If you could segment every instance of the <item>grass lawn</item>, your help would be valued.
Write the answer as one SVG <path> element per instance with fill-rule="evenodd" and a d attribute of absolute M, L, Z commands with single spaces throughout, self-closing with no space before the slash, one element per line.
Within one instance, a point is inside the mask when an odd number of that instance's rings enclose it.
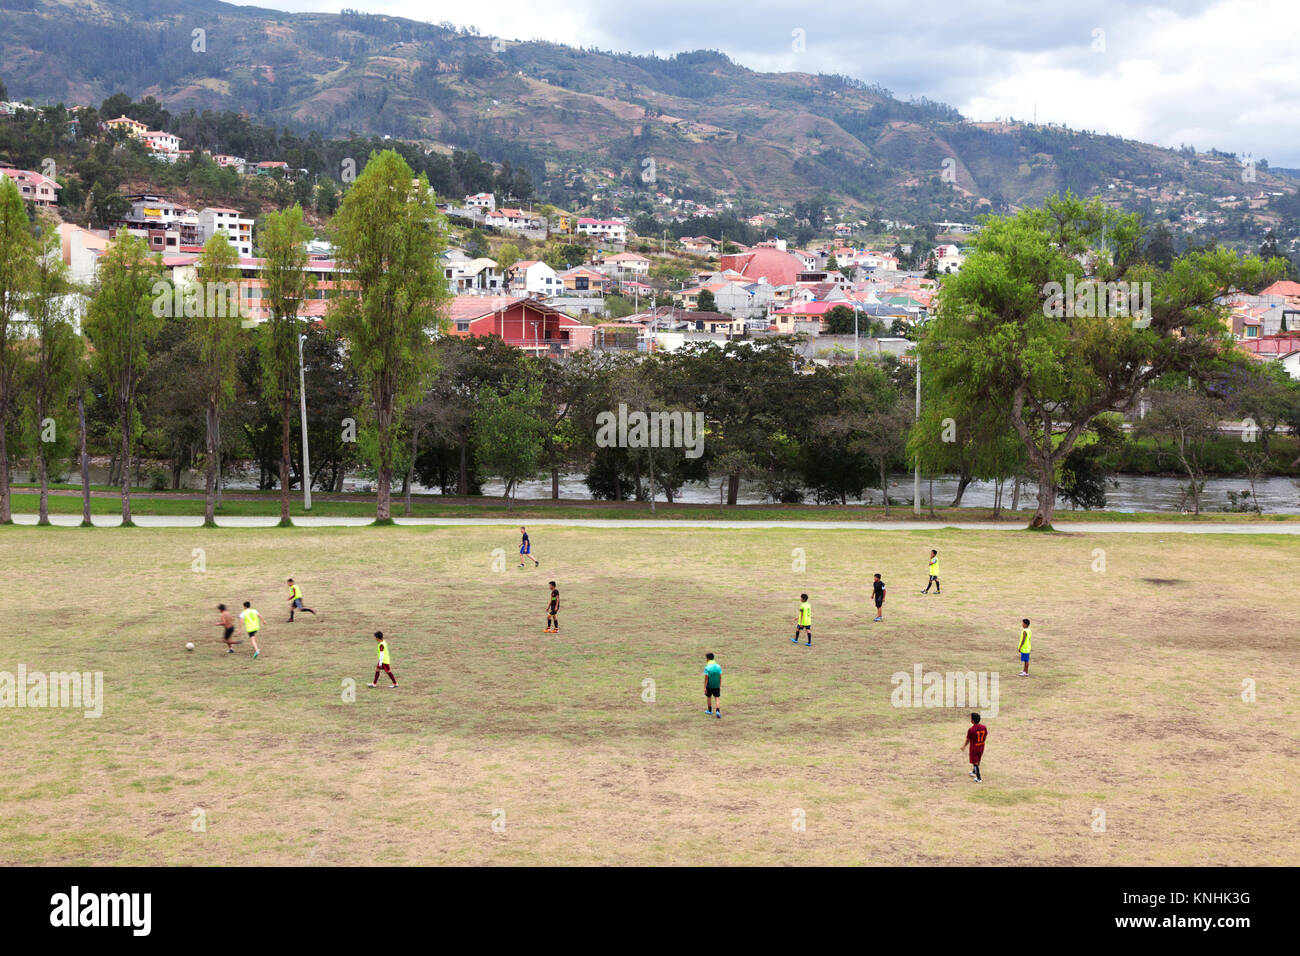
<path fill-rule="evenodd" d="M 500 528 L 276 529 L 42 529 L 0 528 L 0 616 L 7 624 L 0 671 L 103 671 L 104 709 L 98 720 L 69 709 L 0 709 L 6 768 L 0 788 L 0 864 L 1186 864 L 1297 864 L 1300 645 L 1278 571 L 1291 565 L 1300 546 L 1288 536 L 789 530 L 538 529 L 533 542 L 542 567 L 516 568 L 516 534 Z M 978 786 L 960 750 L 970 706 L 893 707 L 891 675 L 924 670 L 997 672 L 1000 690 Z M 250 600 L 264 615 L 263 659 L 223 652 L 213 606 Z M 707 650 L 723 665 L 723 721 L 704 716 L 701 671 Z M 376 627 L 389 633 L 399 690 L 370 689 Z M 813 598 L 814 647 L 790 644 L 800 590 Z M 286 624 L 286 576 L 295 576 L 319 616 Z M 1022 615 L 1034 619 L 1033 676 L 1019 679 L 1015 647 Z M 890 587 L 884 624 L 870 623 L 868 580 L 879 569 Z M 548 579 L 560 581 L 562 634 L 543 634 Z M 929 547 L 940 549 L 944 595 L 921 596 Z M 1245 680 L 1255 681 L 1256 700 L 1242 700 Z"/>

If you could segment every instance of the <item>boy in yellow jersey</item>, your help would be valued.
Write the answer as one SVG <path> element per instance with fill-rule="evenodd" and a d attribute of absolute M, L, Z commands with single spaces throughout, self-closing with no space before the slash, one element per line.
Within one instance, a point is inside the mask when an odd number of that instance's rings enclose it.
<path fill-rule="evenodd" d="M 800 643 L 799 636 L 802 631 L 807 631 L 807 646 L 811 646 L 812 642 L 811 635 L 811 608 L 808 595 L 804 592 L 801 597 L 797 620 L 796 633 L 792 641 L 796 644 Z"/>
<path fill-rule="evenodd" d="M 373 680 L 368 686 L 372 688 L 376 688 L 381 671 L 387 674 L 391 681 L 391 688 L 396 689 L 398 685 L 390 666 L 390 655 L 387 641 L 385 639 L 382 631 L 375 631 L 375 635 L 378 660 Z"/>
<path fill-rule="evenodd" d="M 259 612 L 252 608 L 250 602 L 245 601 L 240 616 L 243 621 L 249 640 L 254 651 L 253 658 L 260 657 L 260 650 L 257 643 L 256 636 L 261 627 L 261 620 Z"/>
<path fill-rule="evenodd" d="M 941 592 L 939 578 L 939 564 L 937 556 L 937 550 L 932 549 L 930 553 L 928 572 L 929 576 L 926 589 L 921 593 L 929 593 L 930 585 L 934 585 L 936 596 Z"/>
<path fill-rule="evenodd" d="M 1029 676 L 1029 663 L 1031 643 L 1031 634 L 1030 619 L 1022 619 L 1022 631 L 1018 647 L 1022 664 L 1022 670 L 1018 676 Z"/>
<path fill-rule="evenodd" d="M 290 623 L 294 622 L 294 617 L 295 609 L 307 613 L 316 614 L 315 611 L 304 606 L 303 601 L 301 588 L 295 584 L 294 579 L 290 578 L 286 580 L 290 590 L 289 600 L 290 606 L 290 615 L 288 621 Z"/>

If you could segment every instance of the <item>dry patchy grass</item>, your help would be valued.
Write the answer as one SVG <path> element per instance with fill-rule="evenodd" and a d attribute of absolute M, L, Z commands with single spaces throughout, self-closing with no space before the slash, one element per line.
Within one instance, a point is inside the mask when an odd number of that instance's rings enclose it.
<path fill-rule="evenodd" d="M 516 568 L 515 534 L 504 528 L 162 530 L 0 529 L 2 671 L 103 671 L 106 703 L 99 720 L 66 710 L 0 709 L 6 772 L 0 784 L 0 864 L 693 863 L 1296 864 L 1298 664 L 1293 615 L 1279 587 L 1300 543 L 1285 537 L 806 530 L 537 529 L 538 570 Z M 970 708 L 894 708 L 890 675 L 924 669 L 999 672 L 1000 694 L 978 787 L 959 749 Z M 263 660 L 223 653 L 213 606 L 251 599 L 264 615 Z M 724 664 L 724 720 L 704 716 L 700 674 L 707 649 Z M 376 627 L 389 633 L 400 690 L 369 690 Z M 1018 680 L 1015 648 L 1021 616 L 1035 620 L 1034 677 Z M 814 648 L 790 644 L 799 591 L 813 595 Z M 284 578 L 292 574 L 319 615 L 286 625 Z M 891 589 L 884 624 L 871 624 L 867 584 L 878 569 Z M 549 578 L 560 580 L 563 634 L 542 634 Z M 944 595 L 920 596 L 929 546 L 941 550 Z M 805 550 L 807 571 L 792 572 L 794 548 Z M 1257 701 L 1241 700 L 1245 679 L 1257 681 Z M 194 809 L 205 811 L 206 833 L 191 830 Z M 342 681 L 356 680 L 356 702 L 344 702 Z M 506 570 L 493 571 L 493 548 L 505 549 Z M 191 571 L 195 547 L 204 549 L 205 572 Z M 654 680 L 655 702 L 643 702 L 643 681 Z"/>

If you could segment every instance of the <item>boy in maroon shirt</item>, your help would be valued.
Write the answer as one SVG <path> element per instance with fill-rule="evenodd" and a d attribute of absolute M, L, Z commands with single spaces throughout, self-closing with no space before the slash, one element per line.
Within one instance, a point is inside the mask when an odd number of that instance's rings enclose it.
<path fill-rule="evenodd" d="M 980 774 L 980 764 L 987 735 L 987 728 L 980 721 L 980 714 L 972 712 L 970 716 L 972 726 L 968 729 L 965 742 L 962 747 L 963 752 L 969 746 L 969 758 L 972 768 L 970 775 L 978 783 L 982 783 L 982 778 Z"/>

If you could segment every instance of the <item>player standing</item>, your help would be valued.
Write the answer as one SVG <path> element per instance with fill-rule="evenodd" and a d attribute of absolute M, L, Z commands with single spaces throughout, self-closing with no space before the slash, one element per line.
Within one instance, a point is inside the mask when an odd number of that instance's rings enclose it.
<path fill-rule="evenodd" d="M 261 627 L 261 620 L 259 612 L 251 607 L 250 602 L 245 601 L 240 616 L 244 623 L 248 638 L 254 651 L 253 658 L 260 657 L 260 650 L 257 643 L 256 636 Z"/>
<path fill-rule="evenodd" d="M 1018 647 L 1022 664 L 1022 670 L 1018 676 L 1029 676 L 1029 665 L 1031 642 L 1031 633 L 1030 620 L 1026 618 L 1022 620 L 1022 631 Z"/>
<path fill-rule="evenodd" d="M 876 573 L 872 584 L 873 590 L 873 599 L 876 609 L 876 616 L 873 622 L 879 622 L 883 621 L 883 604 L 885 600 L 886 593 L 886 589 L 881 577 L 881 573 Z"/>
<path fill-rule="evenodd" d="M 941 592 L 939 578 L 939 564 L 937 556 L 937 550 L 932 549 L 930 553 L 928 572 L 929 576 L 926 589 L 921 593 L 929 593 L 930 586 L 934 585 L 936 596 Z"/>
<path fill-rule="evenodd" d="M 710 651 L 706 656 L 706 664 L 704 672 L 705 681 L 704 688 L 706 699 L 706 713 L 721 719 L 720 704 L 720 699 L 722 672 L 720 665 L 716 662 L 714 654 Z M 713 702 L 716 698 L 718 702 L 715 712 Z"/>
<path fill-rule="evenodd" d="M 546 633 L 558 633 L 559 628 L 558 623 L 559 593 L 555 581 L 549 581 L 550 593 L 550 599 L 548 608 Z"/>
<path fill-rule="evenodd" d="M 519 567 L 524 567 L 526 558 L 534 561 L 535 567 L 539 565 L 539 561 L 532 557 L 530 539 L 525 527 L 521 526 L 522 539 L 519 551 L 521 558 Z"/>
<path fill-rule="evenodd" d="M 219 626 L 223 628 L 223 635 L 222 639 L 227 645 L 228 653 L 234 653 L 233 643 L 235 643 L 232 639 L 235 628 L 235 623 L 233 617 L 229 612 L 223 603 L 217 606 L 219 613 Z"/>
<path fill-rule="evenodd" d="M 315 611 L 304 606 L 303 601 L 301 588 L 294 583 L 294 579 L 290 578 L 286 580 L 290 588 L 290 594 L 289 598 L 290 606 L 290 614 L 288 622 L 294 622 L 294 615 L 295 609 L 315 615 Z"/>
<path fill-rule="evenodd" d="M 808 594 L 802 594 L 797 620 L 796 633 L 792 641 L 796 644 L 800 643 L 799 636 L 802 631 L 807 630 L 807 646 L 811 646 L 812 641 L 811 628 L 811 609 Z"/>
<path fill-rule="evenodd" d="M 376 688 L 381 671 L 387 674 L 391 681 L 391 688 L 396 689 L 398 685 L 390 666 L 390 655 L 387 641 L 384 638 L 383 631 L 376 631 L 373 635 L 377 643 L 376 647 L 378 659 L 373 681 L 367 685 L 372 688 Z"/>
<path fill-rule="evenodd" d="M 982 778 L 980 772 L 980 765 L 987 735 L 987 728 L 980 722 L 981 718 L 980 714 L 972 711 L 970 718 L 972 726 L 968 730 L 962 748 L 964 752 L 969 745 L 969 758 L 972 768 L 969 775 L 978 783 L 982 783 Z"/>

